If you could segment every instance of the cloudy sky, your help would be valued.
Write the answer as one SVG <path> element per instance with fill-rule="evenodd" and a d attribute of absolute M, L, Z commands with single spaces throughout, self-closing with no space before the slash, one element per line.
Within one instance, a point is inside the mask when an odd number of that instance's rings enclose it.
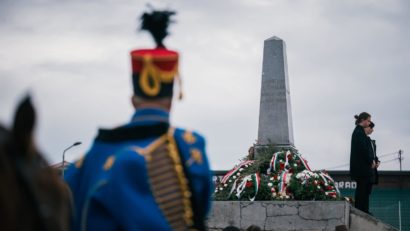
<path fill-rule="evenodd" d="M 348 169 L 351 133 L 354 127 L 353 115 L 365 111 L 371 113 L 376 125 L 373 138 L 377 140 L 379 156 L 383 155 L 381 169 L 398 171 L 397 150 L 404 150 L 403 170 L 410 170 L 410 125 L 409 121 L 410 49 L 409 37 L 410 33 L 410 2 L 405 0 L 350 0 L 344 1 L 252 0 L 200 1 L 177 0 L 173 1 L 153 1 L 152 5 L 160 8 L 169 7 L 178 11 L 177 22 L 170 27 L 172 35 L 164 41 L 168 48 L 181 52 L 181 71 L 186 99 L 174 104 L 171 117 L 173 125 L 197 130 L 207 138 L 207 150 L 213 169 L 230 169 L 243 157 L 257 138 L 263 47 L 263 41 L 276 35 L 286 41 L 295 144 L 314 169 Z M 129 51 L 136 48 L 154 47 L 154 43 L 146 32 L 137 32 L 139 15 L 146 9 L 146 1 L 118 0 L 61 1 L 53 0 L 0 0 L 0 123 L 10 125 L 15 105 L 28 91 L 32 94 L 38 110 L 37 142 L 51 163 L 59 163 L 64 149 L 76 141 L 82 141 L 83 145 L 73 148 L 65 154 L 70 162 L 87 151 L 98 127 L 113 127 L 128 121 L 133 111 L 129 100 L 131 95 Z"/>

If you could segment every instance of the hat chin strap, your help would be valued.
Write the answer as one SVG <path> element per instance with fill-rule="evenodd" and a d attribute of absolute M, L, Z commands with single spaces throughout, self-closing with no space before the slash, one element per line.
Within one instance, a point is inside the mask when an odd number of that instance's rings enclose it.
<path fill-rule="evenodd" d="M 178 100 L 182 100 L 183 98 L 183 94 L 182 79 L 178 71 L 175 76 L 175 79 L 178 83 L 178 89 L 179 91 L 178 96 Z"/>

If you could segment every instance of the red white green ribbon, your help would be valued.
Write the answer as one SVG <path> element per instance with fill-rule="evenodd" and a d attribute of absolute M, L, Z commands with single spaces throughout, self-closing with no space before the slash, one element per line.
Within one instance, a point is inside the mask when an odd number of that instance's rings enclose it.
<path fill-rule="evenodd" d="M 232 187 L 230 192 L 227 198 L 227 199 L 230 198 L 231 194 L 233 193 L 236 188 L 237 180 L 238 182 L 239 178 L 235 180 Z"/>
<path fill-rule="evenodd" d="M 244 190 L 245 190 L 247 182 L 252 182 L 254 186 L 255 192 L 254 197 L 248 199 L 251 201 L 255 201 L 253 200 L 255 199 L 260 187 L 260 177 L 258 173 L 256 173 L 254 174 L 248 175 L 244 177 L 238 186 L 236 190 L 236 197 L 240 199 Z M 235 183 L 236 185 L 236 180 Z"/>
<path fill-rule="evenodd" d="M 268 170 L 267 169 L 267 174 L 269 174 L 273 171 L 271 170 L 276 171 L 276 168 L 275 167 L 277 155 L 279 154 L 279 152 L 275 152 L 277 153 L 274 153 L 271 159 Z"/>
<path fill-rule="evenodd" d="M 304 167 L 306 169 L 310 171 L 310 167 L 308 166 L 307 161 L 298 154 L 294 154 L 290 151 L 289 150 L 285 152 L 282 151 L 274 153 L 271 159 L 268 170 L 267 169 L 267 174 L 281 170 L 286 170 L 286 166 L 290 166 L 290 160 L 294 158 L 295 160 L 298 159 L 300 160 Z M 276 168 L 277 165 L 279 160 L 279 155 L 284 155 L 284 162 L 280 162 L 279 165 L 279 169 Z M 295 157 L 292 156 L 294 155 Z"/>
<path fill-rule="evenodd" d="M 285 192 L 286 190 L 286 185 L 287 187 L 286 181 L 288 176 L 291 175 L 293 175 L 287 172 L 288 171 L 283 171 L 281 175 L 281 177 L 280 181 L 281 181 L 279 185 L 279 191 L 281 192 Z"/>
<path fill-rule="evenodd" d="M 256 173 L 252 175 L 252 179 L 254 184 L 255 193 L 253 198 L 250 198 L 250 201 L 254 201 L 254 199 L 255 199 L 260 187 L 260 177 L 258 173 Z"/>
<path fill-rule="evenodd" d="M 311 171 L 310 167 L 308 165 L 306 160 L 298 154 L 296 154 L 296 155 L 301 161 L 305 168 L 306 169 L 310 171 Z"/>
<path fill-rule="evenodd" d="M 293 154 L 289 151 L 288 150 L 285 154 L 285 160 L 284 169 L 286 169 L 286 166 L 289 166 L 289 162 L 288 155 L 292 155 Z"/>
<path fill-rule="evenodd" d="M 330 178 L 331 180 L 330 176 L 328 179 L 328 175 L 327 177 L 326 174 L 322 172 L 320 172 L 319 175 L 323 180 L 325 183 L 325 185 L 328 185 L 329 184 L 328 180 Z"/>
<path fill-rule="evenodd" d="M 336 191 L 332 190 L 332 191 L 325 192 L 325 193 L 326 196 L 330 196 L 334 198 L 336 198 L 336 197 L 338 193 Z"/>
<path fill-rule="evenodd" d="M 242 180 L 238 186 L 236 190 L 236 194 L 237 198 L 241 198 L 241 195 L 245 188 L 246 188 L 246 184 L 247 182 L 252 180 L 252 175 L 247 175 L 249 176 L 245 176 Z"/>
<path fill-rule="evenodd" d="M 228 181 L 231 176 L 236 174 L 239 170 L 242 167 L 246 165 L 250 165 L 253 164 L 254 161 L 252 160 L 247 160 L 241 163 L 230 171 L 222 178 L 221 183 L 225 183 L 224 184 Z"/>
<path fill-rule="evenodd" d="M 324 180 L 325 184 L 329 184 L 329 182 L 333 183 L 334 185 L 334 181 L 327 173 L 323 172 L 320 172 L 319 174 L 323 180 Z M 337 187 L 333 187 L 335 188 L 337 193 L 340 195 L 340 192 L 338 188 Z"/>

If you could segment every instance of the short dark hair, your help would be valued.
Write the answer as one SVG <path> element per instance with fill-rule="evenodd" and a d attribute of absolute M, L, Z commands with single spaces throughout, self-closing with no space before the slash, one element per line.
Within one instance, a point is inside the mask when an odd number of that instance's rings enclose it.
<path fill-rule="evenodd" d="M 358 115 L 355 115 L 354 118 L 356 119 L 355 124 L 356 125 L 357 125 L 364 120 L 366 120 L 370 117 L 372 116 L 370 114 L 366 112 L 363 112 Z"/>

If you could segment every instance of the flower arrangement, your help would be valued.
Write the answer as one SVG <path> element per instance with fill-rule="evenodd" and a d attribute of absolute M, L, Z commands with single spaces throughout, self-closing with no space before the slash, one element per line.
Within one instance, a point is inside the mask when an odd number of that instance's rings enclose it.
<path fill-rule="evenodd" d="M 335 200 L 340 199 L 340 194 L 332 178 L 328 175 L 326 171 L 312 171 L 308 165 L 308 163 L 299 153 L 289 150 L 283 150 L 273 153 L 271 149 L 267 149 L 265 152 L 260 154 L 256 160 L 244 159 L 223 177 L 221 181 L 217 183 L 214 195 L 215 200 L 247 200 L 251 201 L 258 200 Z"/>

